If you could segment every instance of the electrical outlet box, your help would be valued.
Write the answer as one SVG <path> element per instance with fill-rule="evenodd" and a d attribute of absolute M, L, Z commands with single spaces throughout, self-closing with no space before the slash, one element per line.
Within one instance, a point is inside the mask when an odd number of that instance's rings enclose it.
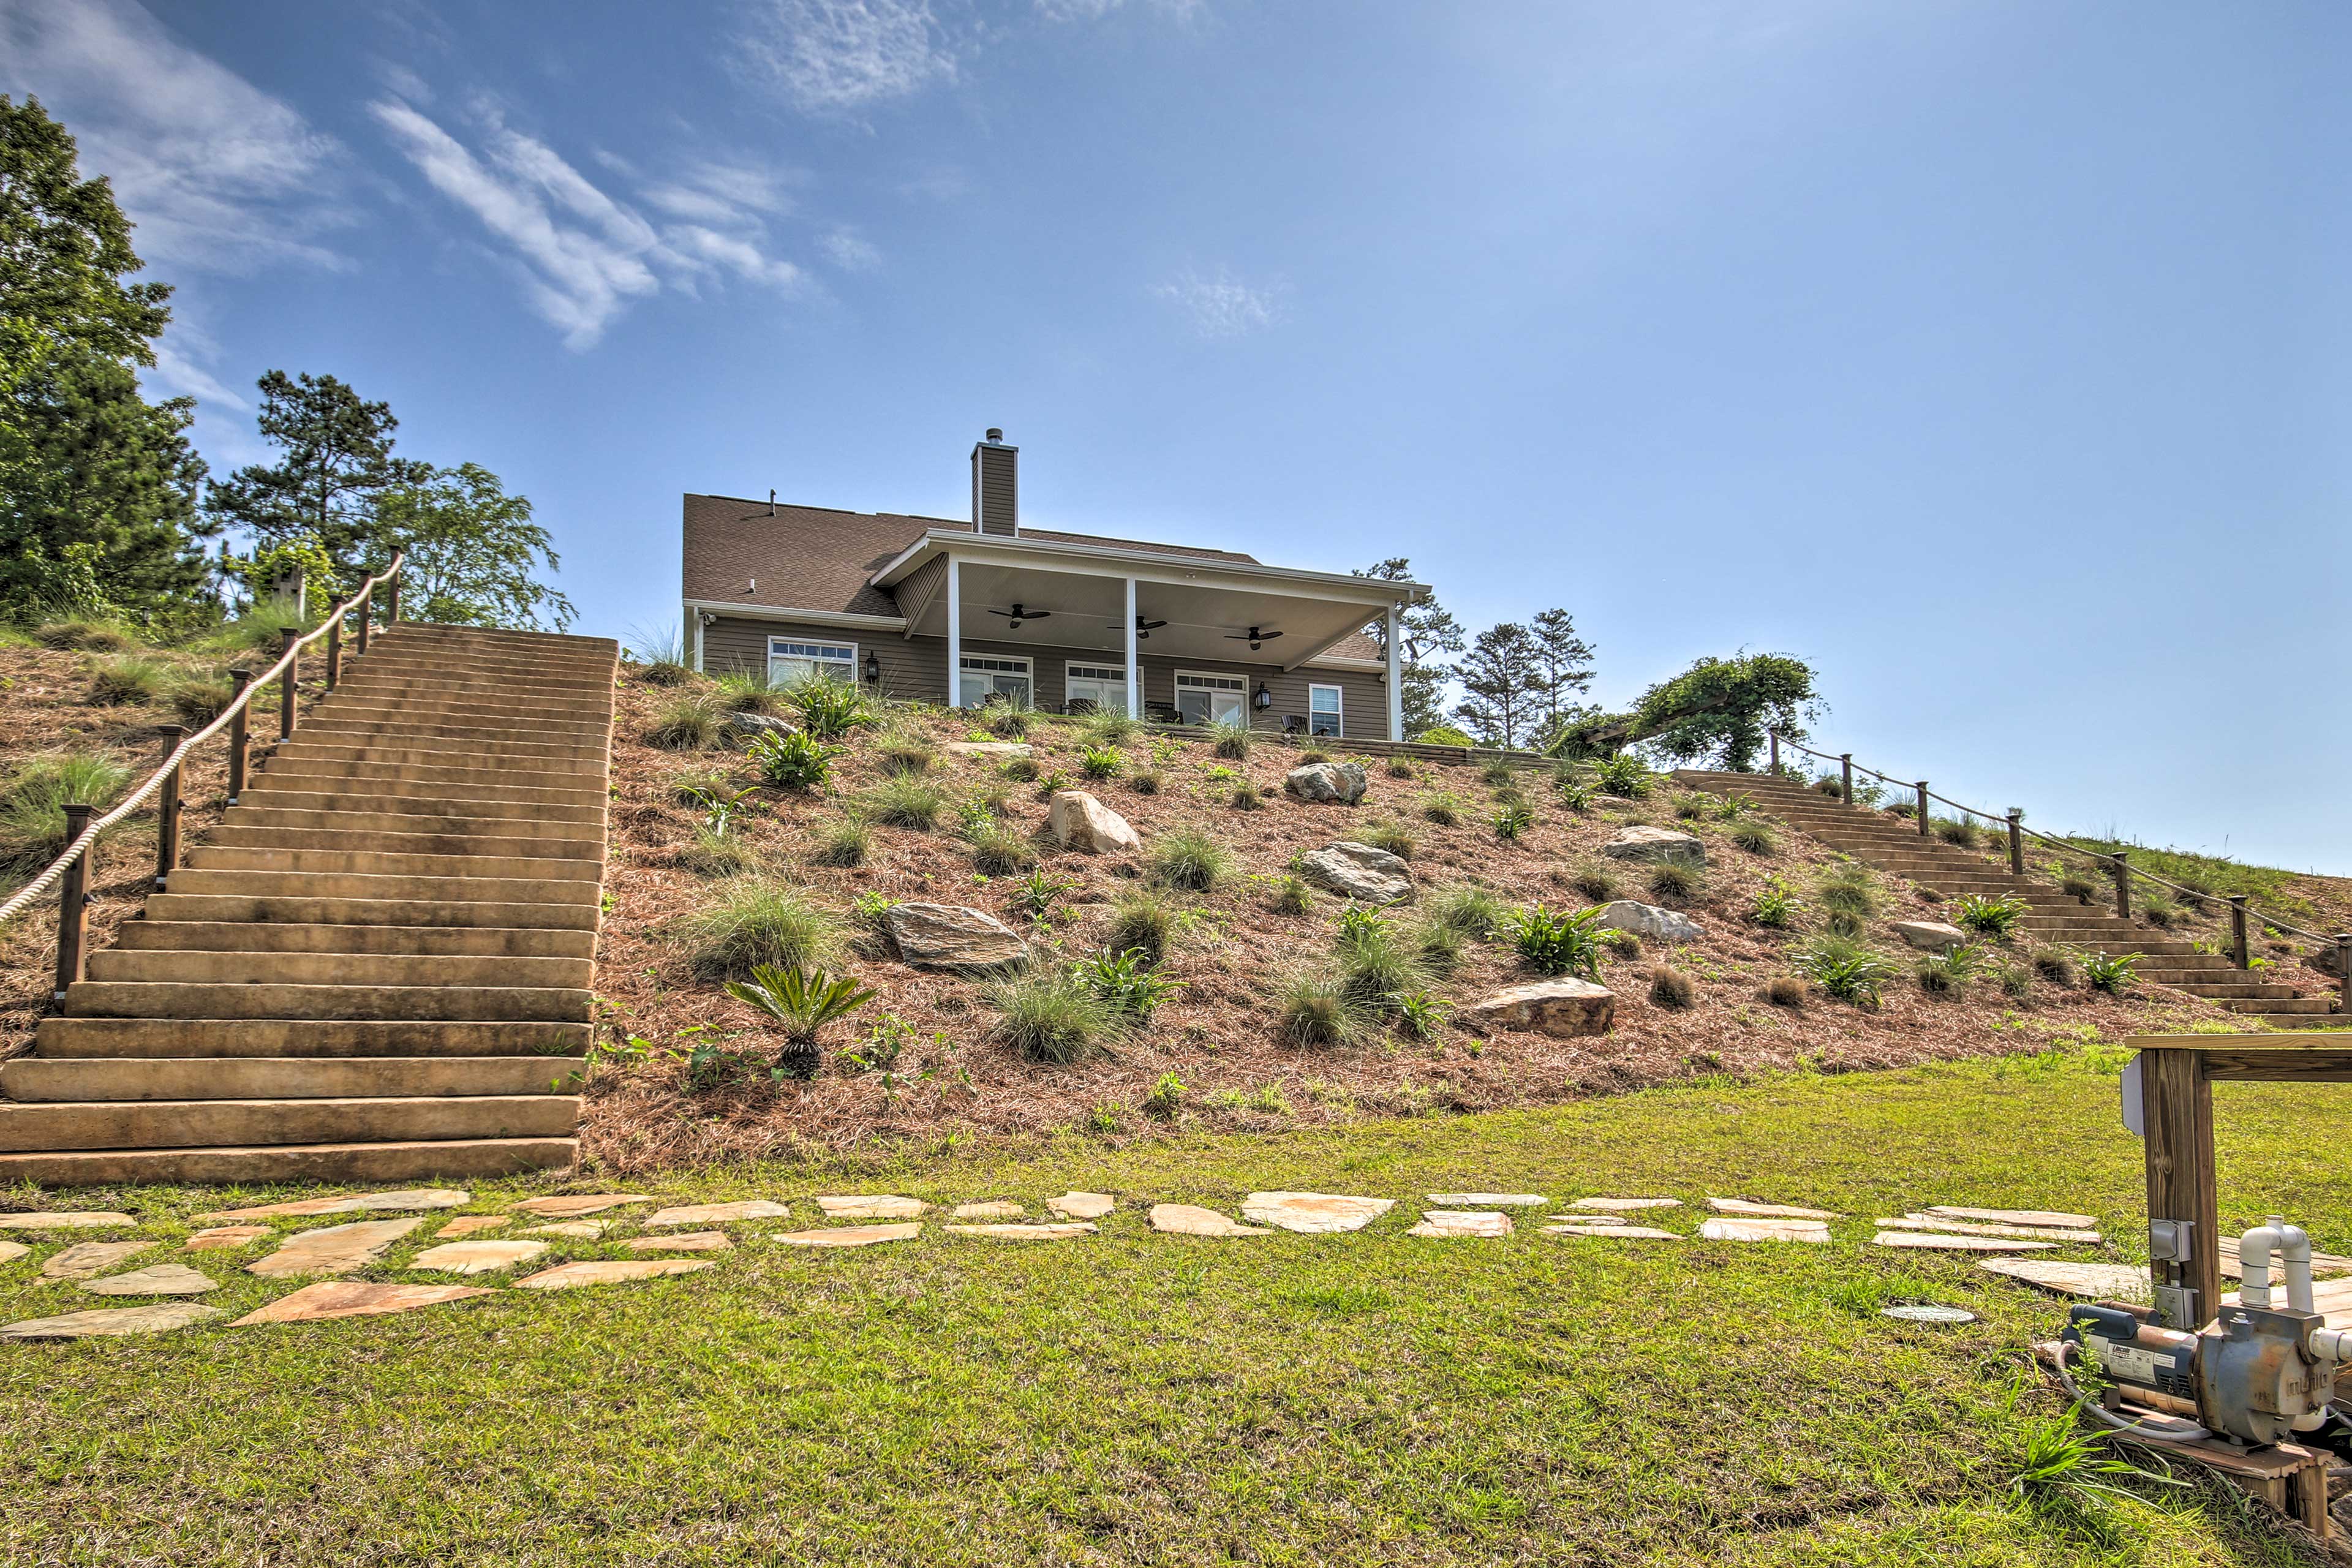
<path fill-rule="evenodd" d="M 2194 1221 L 2158 1219 L 2150 1222 L 2150 1241 L 2149 1255 L 2152 1261 L 2188 1262 L 2192 1257 Z"/>
<path fill-rule="evenodd" d="M 2152 1303 L 2158 1321 L 2164 1327 L 2192 1332 L 2203 1326 L 2195 1289 L 2177 1286 L 2158 1286 L 2152 1291 Z"/>

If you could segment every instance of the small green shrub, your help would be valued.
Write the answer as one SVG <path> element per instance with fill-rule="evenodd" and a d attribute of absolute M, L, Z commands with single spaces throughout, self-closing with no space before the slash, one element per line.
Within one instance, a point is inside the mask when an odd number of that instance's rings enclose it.
<path fill-rule="evenodd" d="M 1980 969 L 1980 955 L 1974 946 L 1965 944 L 1943 952 L 1926 955 L 1916 961 L 1915 973 L 1921 990 L 1930 995 L 1949 996 L 1958 994 Z"/>
<path fill-rule="evenodd" d="M 1792 976 L 1774 976 L 1767 984 L 1765 997 L 1769 1005 L 1791 1010 L 1801 1010 L 1806 998 L 1805 987 L 1801 982 Z"/>
<path fill-rule="evenodd" d="M 1574 814 L 1581 816 L 1590 813 L 1595 797 L 1594 791 L 1591 784 L 1573 773 L 1563 772 L 1556 775 L 1555 794 L 1564 808 Z"/>
<path fill-rule="evenodd" d="M 1981 834 L 1971 818 L 1945 818 L 1935 820 L 1932 825 L 1936 837 L 1946 844 L 1974 849 L 1980 843 Z"/>
<path fill-rule="evenodd" d="M 1370 1031 L 1374 1021 L 1335 975 L 1303 969 L 1286 978 L 1277 990 L 1276 1014 L 1277 1033 L 1284 1041 L 1299 1046 L 1350 1045 L 1360 1041 Z"/>
<path fill-rule="evenodd" d="M 730 713 L 717 695 L 710 690 L 681 691 L 665 702 L 645 741 L 660 749 L 677 751 L 709 750 L 719 746 Z"/>
<path fill-rule="evenodd" d="M 1439 826 L 1456 826 L 1462 819 L 1464 805 L 1459 796 L 1449 791 L 1436 791 L 1424 795 L 1419 807 L 1425 819 Z"/>
<path fill-rule="evenodd" d="M 931 828 L 947 806 L 945 792 L 937 784 L 910 773 L 897 773 L 883 778 L 864 797 L 864 811 L 871 819 L 890 826 L 923 830 Z"/>
<path fill-rule="evenodd" d="M 1539 973 L 1549 975 L 1575 974 L 1590 980 L 1598 980 L 1600 910 L 1554 910 L 1539 903 L 1512 911 L 1504 929 L 1523 963 Z"/>
<path fill-rule="evenodd" d="M 1769 929 L 1780 930 L 1791 929 L 1797 922 L 1803 907 L 1786 882 L 1777 876 L 1768 878 L 1764 887 L 1756 894 L 1748 917 L 1753 924 Z"/>
<path fill-rule="evenodd" d="M 236 687 L 226 676 L 185 676 L 171 683 L 164 698 L 181 722 L 195 729 L 209 723 L 226 710 L 235 699 Z"/>
<path fill-rule="evenodd" d="M 1245 721 L 1218 721 L 1207 725 L 1213 742 L 1213 752 L 1216 757 L 1237 761 L 1244 760 L 1249 756 L 1255 739 L 1254 731 Z"/>
<path fill-rule="evenodd" d="M 1150 888 L 1136 888 L 1127 892 L 1115 903 L 1106 938 L 1107 945 L 1114 952 L 1142 951 L 1153 965 L 1163 962 L 1180 917 L 1178 911 Z"/>
<path fill-rule="evenodd" d="M 991 986 L 986 995 L 1000 1015 L 992 1035 L 1013 1046 L 1026 1059 L 1044 1064 L 1068 1065 L 1096 1054 L 1120 1032 L 1122 1019 L 1112 1005 L 1068 972 L 1032 968 Z"/>
<path fill-rule="evenodd" d="M 1302 916 L 1310 912 L 1313 906 L 1312 893 L 1304 880 L 1295 874 L 1286 874 L 1276 880 L 1271 905 L 1276 913 L 1293 916 Z"/>
<path fill-rule="evenodd" d="M 1033 757 L 1022 756 L 1006 759 L 1001 765 L 999 771 L 1005 779 L 1018 783 L 1034 782 L 1040 775 L 1039 765 Z"/>
<path fill-rule="evenodd" d="M 1040 801 L 1050 801 L 1053 795 L 1072 788 L 1072 782 L 1068 776 L 1057 769 L 1048 772 L 1037 780 L 1034 795 Z"/>
<path fill-rule="evenodd" d="M 1195 892 L 1211 892 L 1228 873 L 1231 859 L 1223 847 L 1198 828 L 1183 827 L 1167 833 L 1153 841 L 1146 856 L 1150 875 L 1163 886 Z"/>
<path fill-rule="evenodd" d="M 2139 954 L 2109 955 L 2103 951 L 2084 957 L 2080 961 L 2083 978 L 2091 988 L 2111 994 L 2118 994 L 2134 983 Z"/>
<path fill-rule="evenodd" d="M 763 733 L 751 746 L 746 754 L 765 784 L 772 787 L 804 792 L 818 790 L 829 783 L 832 763 L 845 752 L 846 747 L 825 743 L 802 731 Z"/>
<path fill-rule="evenodd" d="M 1045 921 L 1057 902 L 1080 886 L 1076 880 L 1036 869 L 1020 878 L 1011 887 L 1010 908 L 1033 924 Z"/>
<path fill-rule="evenodd" d="M 862 691 L 846 682 L 812 675 L 787 684 L 782 692 L 784 701 L 799 715 L 801 729 L 822 741 L 834 742 L 845 739 L 852 731 L 879 722 Z"/>
<path fill-rule="evenodd" d="M 170 671 L 156 660 L 133 655 L 121 655 L 97 661 L 91 670 L 89 700 L 93 705 L 112 706 L 149 703 L 158 700 Z"/>
<path fill-rule="evenodd" d="M 1585 861 L 1578 865 L 1570 874 L 1568 884 L 1582 896 L 1598 904 L 1616 899 L 1619 885 L 1613 872 L 1600 861 Z"/>
<path fill-rule="evenodd" d="M 761 1012 L 783 1028 L 787 1044 L 780 1063 L 802 1077 L 813 1076 L 816 1065 L 815 1044 L 822 1028 L 869 1003 L 877 994 L 847 976 L 835 976 L 820 968 L 796 966 L 761 965 L 755 968 L 748 981 L 729 981 L 725 988 L 730 995 Z"/>
<path fill-rule="evenodd" d="M 1676 904 L 1687 902 L 1698 895 L 1705 887 L 1705 872 L 1699 868 L 1684 860 L 1665 860 L 1653 866 L 1647 884 L 1653 896 L 1666 903 Z"/>
<path fill-rule="evenodd" d="M 1495 812 L 1488 820 L 1497 838 L 1509 843 L 1518 842 L 1531 828 L 1535 820 L 1532 810 L 1524 805 L 1507 805 Z"/>
<path fill-rule="evenodd" d="M 1734 827 L 1729 834 L 1730 841 L 1738 848 L 1759 857 L 1771 857 L 1778 852 L 1777 839 L 1769 827 L 1759 822 L 1746 821 Z"/>
<path fill-rule="evenodd" d="M 2073 956 L 2063 949 L 2052 945 L 2034 949 L 2030 959 L 2032 968 L 2043 980 L 2062 987 L 2073 987 L 2077 978 L 2077 970 Z"/>
<path fill-rule="evenodd" d="M 1801 947 L 1795 958 L 1795 968 L 1833 998 L 1866 1007 L 1876 1007 L 1881 998 L 1881 988 L 1895 973 L 1894 965 L 1884 957 L 1848 938 L 1832 933 L 1816 934 Z"/>
<path fill-rule="evenodd" d="M 1356 840 L 1409 861 L 1413 858 L 1418 841 L 1411 831 L 1400 826 L 1382 824 L 1356 834 Z"/>
<path fill-rule="evenodd" d="M 972 854 L 975 868 L 987 876 L 1008 876 L 1034 866 L 1038 858 L 1037 850 L 1026 837 L 992 816 L 986 823 L 967 832 L 965 837 Z"/>
<path fill-rule="evenodd" d="M 1398 998 L 1395 1010 L 1397 1027 L 1400 1033 L 1413 1040 L 1428 1040 L 1440 1033 L 1451 1010 L 1451 1004 L 1426 992 L 1413 992 Z"/>
<path fill-rule="evenodd" d="M 762 964 L 782 968 L 816 968 L 832 960 L 843 938 L 839 921 L 834 914 L 811 901 L 800 889 L 767 877 L 751 876 L 722 885 L 713 903 L 679 922 L 695 973 L 705 976 L 748 975 Z"/>
<path fill-rule="evenodd" d="M 1647 798 L 1655 789 L 1655 776 L 1641 760 L 1629 754 L 1621 754 L 1604 759 L 1594 766 L 1594 780 L 1601 793 L 1628 799 Z"/>
<path fill-rule="evenodd" d="M 1172 1121 L 1180 1114 L 1183 1098 L 1189 1088 L 1175 1072 L 1163 1072 L 1143 1102 L 1142 1108 L 1145 1113 L 1161 1121 Z"/>
<path fill-rule="evenodd" d="M 1472 940 L 1488 941 L 1505 929 L 1509 911 L 1496 894 L 1488 889 L 1470 884 L 1456 884 L 1434 895 L 1424 904 L 1425 917 L 1431 924 L 1444 927 Z"/>
<path fill-rule="evenodd" d="M 2005 941 L 2031 912 L 2031 905 L 2023 899 L 2013 894 L 2005 894 L 1996 897 L 1978 894 L 1965 896 L 1953 907 L 1954 921 L 1963 929 Z"/>
<path fill-rule="evenodd" d="M 1751 816 L 1758 809 L 1758 804 L 1753 795 L 1745 792 L 1732 792 L 1721 797 L 1712 805 L 1713 815 L 1718 819 L 1729 823 L 1740 822 Z"/>
<path fill-rule="evenodd" d="M 1107 780 L 1117 776 L 1124 767 L 1125 759 L 1118 747 L 1107 745 L 1086 748 L 1080 757 L 1081 770 L 1087 778 L 1096 780 Z"/>
<path fill-rule="evenodd" d="M 1080 731 L 1093 746 L 1114 748 L 1130 740 L 1141 727 L 1139 721 L 1123 711 L 1113 710 L 1099 710 L 1084 717 L 1079 726 Z"/>
<path fill-rule="evenodd" d="M 1159 1006 L 1181 987 L 1181 983 L 1155 972 L 1151 957 L 1139 948 L 1131 948 L 1115 954 L 1108 952 L 1076 963 L 1072 971 L 1077 981 L 1116 1013 L 1139 1023 L 1149 1020 Z"/>
<path fill-rule="evenodd" d="M 719 699 L 730 711 L 776 716 L 786 709 L 784 689 L 771 684 L 763 673 L 753 670 L 737 670 L 720 674 L 715 679 Z"/>
<path fill-rule="evenodd" d="M 2075 898 L 2081 904 L 2089 905 L 2098 900 L 2102 895 L 2103 890 L 2099 884 L 2087 876 L 2077 873 L 2069 873 L 2062 878 L 2059 888 L 2063 894 Z"/>
<path fill-rule="evenodd" d="M 1164 784 L 1164 775 L 1158 770 L 1151 767 L 1138 770 L 1129 775 L 1128 782 L 1129 789 L 1139 795 L 1152 796 L 1160 794 Z"/>
<path fill-rule="evenodd" d="M 1672 1010 L 1685 1010 L 1694 1005 L 1696 999 L 1696 984 L 1689 974 L 1670 965 L 1659 965 L 1653 971 L 1648 996 L 1653 1005 Z"/>
<path fill-rule="evenodd" d="M 872 852 L 872 832 L 864 816 L 853 812 L 845 815 L 830 826 L 820 830 L 811 858 L 816 864 L 837 868 L 850 868 L 864 864 Z"/>

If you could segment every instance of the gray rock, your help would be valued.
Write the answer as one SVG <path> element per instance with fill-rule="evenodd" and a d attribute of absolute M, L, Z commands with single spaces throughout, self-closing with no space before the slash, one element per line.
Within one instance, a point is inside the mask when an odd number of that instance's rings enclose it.
<path fill-rule="evenodd" d="M 1049 808 L 1049 832 L 1066 847 L 1098 853 L 1128 850 L 1139 847 L 1140 839 L 1135 829 L 1119 815 L 1086 791 L 1065 790 L 1053 793 Z"/>
<path fill-rule="evenodd" d="M 1024 940 L 997 918 L 974 909 L 931 903 L 908 902 L 892 905 L 885 915 L 889 933 L 903 961 L 915 966 L 951 970 L 982 970 L 1001 968 L 1024 962 L 1029 953 Z"/>
<path fill-rule="evenodd" d="M 1614 994 L 1603 986 L 1577 979 L 1562 977 L 1504 988 L 1464 1010 L 1461 1016 L 1470 1023 L 1490 1028 L 1537 1032 L 1559 1037 L 1576 1037 L 1606 1034 L 1613 1024 Z"/>
<path fill-rule="evenodd" d="M 1387 905 L 1412 900 L 1414 889 L 1410 865 L 1397 856 L 1361 843 L 1340 841 L 1301 857 L 1298 874 L 1313 886 L 1353 900 L 1374 905 Z"/>
<path fill-rule="evenodd" d="M 1678 912 L 1633 900 L 1620 900 L 1604 906 L 1596 923 L 1602 928 L 1630 931 L 1643 937 L 1667 942 L 1696 942 L 1705 930 L 1698 922 Z"/>
<path fill-rule="evenodd" d="M 942 749 L 950 755 L 1009 759 L 1032 756 L 1032 746 L 1026 742 L 977 742 L 962 741 L 946 742 Z"/>
<path fill-rule="evenodd" d="M 798 727 L 785 719 L 748 712 L 737 712 L 730 717 L 724 728 L 724 737 L 737 744 L 748 747 L 764 735 L 791 733 Z"/>
<path fill-rule="evenodd" d="M 1938 921 L 1908 921 L 1894 922 L 1894 930 L 1912 947 L 1937 952 L 1948 952 L 1967 944 L 1969 940 L 1968 933 L 1948 923 Z"/>
<path fill-rule="evenodd" d="M 1289 771 L 1285 776 L 1285 790 L 1306 800 L 1355 805 L 1364 797 L 1369 786 L 1366 771 L 1359 761 L 1309 763 Z"/>
<path fill-rule="evenodd" d="M 1706 864 L 1706 851 L 1702 840 L 1687 833 L 1643 826 L 1627 826 L 1601 848 L 1605 857 L 1650 864 L 1674 860 L 1695 865 Z"/>

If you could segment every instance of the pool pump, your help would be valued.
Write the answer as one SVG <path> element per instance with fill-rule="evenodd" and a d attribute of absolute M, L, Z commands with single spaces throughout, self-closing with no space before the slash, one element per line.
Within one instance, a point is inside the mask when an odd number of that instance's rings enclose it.
<path fill-rule="evenodd" d="M 2326 1424 L 2339 1368 L 2352 1357 L 2352 1331 L 2330 1329 L 2314 1307 L 2310 1239 L 2301 1228 L 2273 1216 L 2241 1238 L 2241 1303 L 2223 1306 L 2215 1320 L 2195 1333 L 2160 1326 L 2149 1309 L 2102 1302 L 2074 1307 L 2063 1340 L 2058 1373 L 2079 1401 L 2107 1424 L 2143 1439 L 2182 1442 L 2215 1437 L 2243 1446 L 2267 1446 L 2315 1431 Z M 2104 1376 L 2136 1404 L 2170 1415 L 2164 1419 L 2126 1419 L 2092 1404 L 2067 1374 L 2066 1363 L 2088 1345 Z M 2283 1275 L 2284 1305 L 2274 1305 L 2271 1277 L 2274 1255 Z"/>

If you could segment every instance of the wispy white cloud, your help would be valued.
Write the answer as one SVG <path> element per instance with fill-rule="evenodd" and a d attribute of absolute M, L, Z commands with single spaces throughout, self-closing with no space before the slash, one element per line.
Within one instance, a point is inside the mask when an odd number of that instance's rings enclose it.
<path fill-rule="evenodd" d="M 402 99 L 387 98 L 371 104 L 370 112 L 430 185 L 480 223 L 518 271 L 531 306 L 577 350 L 589 349 L 632 303 L 668 287 L 690 294 L 706 277 L 725 273 L 764 287 L 793 290 L 805 281 L 802 268 L 768 253 L 763 215 L 785 210 L 784 175 L 743 164 L 705 163 L 644 190 L 642 201 L 682 222 L 656 222 L 590 179 L 547 143 L 509 126 L 495 102 L 476 105 L 474 148 Z M 599 153 L 599 163 L 625 176 L 634 165 L 614 154 Z"/>
<path fill-rule="evenodd" d="M 1051 22 L 1082 22 L 1097 21 L 1122 6 L 1126 0 L 1034 0 L 1035 10 Z M 1206 13 L 1206 0 L 1150 0 L 1150 7 L 1181 21 L 1192 21 Z"/>
<path fill-rule="evenodd" d="M 880 267 L 883 258 L 878 248 L 851 230 L 844 228 L 832 231 L 819 239 L 819 247 L 835 266 L 845 271 L 866 271 Z"/>
<path fill-rule="evenodd" d="M 744 68 L 756 79 L 781 90 L 796 108 L 810 113 L 845 113 L 917 92 L 935 82 L 955 79 L 957 59 L 927 0 L 761 0 L 751 26 L 738 42 Z"/>
<path fill-rule="evenodd" d="M 1212 340 L 1241 337 L 1276 326 L 1283 319 L 1287 286 L 1278 282 L 1262 286 L 1246 285 L 1221 266 L 1213 274 L 1202 274 L 1190 268 L 1153 289 L 1154 295 L 1173 304 L 1186 315 L 1198 335 Z"/>
<path fill-rule="evenodd" d="M 125 0 L 0 0 L 0 90 L 38 97 L 78 137 L 84 174 L 106 174 L 136 228 L 133 244 L 147 262 L 242 273 L 286 260 L 329 267 L 345 264 L 323 237 L 354 217 L 341 201 L 342 149 L 292 108 L 178 41 L 143 10 Z"/>

